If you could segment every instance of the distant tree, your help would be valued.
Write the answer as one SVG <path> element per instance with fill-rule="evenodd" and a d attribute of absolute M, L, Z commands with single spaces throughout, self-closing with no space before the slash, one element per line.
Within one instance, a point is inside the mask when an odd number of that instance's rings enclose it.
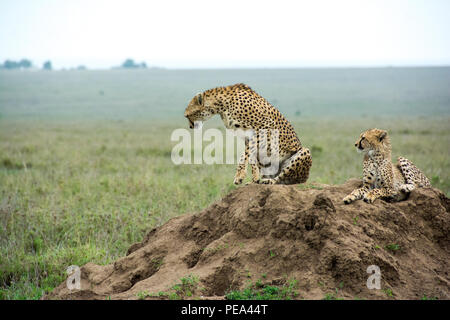
<path fill-rule="evenodd" d="M 133 69 L 136 68 L 143 68 L 143 69 L 147 68 L 147 66 L 145 62 L 141 62 L 140 64 L 134 63 L 136 62 L 132 59 L 127 59 L 122 63 L 121 68 Z"/>
<path fill-rule="evenodd" d="M 32 66 L 32 62 L 30 60 L 26 59 L 23 59 L 18 62 L 11 60 L 5 60 L 5 61 L 0 67 L 6 69 L 26 69 L 31 67 Z"/>
<path fill-rule="evenodd" d="M 80 70 L 86 70 L 87 69 L 86 66 L 82 65 L 79 66 L 75 69 Z"/>
<path fill-rule="evenodd" d="M 3 68 L 8 69 L 15 69 L 19 68 L 19 64 L 15 61 L 9 60 L 5 60 L 4 65 L 3 63 Z"/>
<path fill-rule="evenodd" d="M 27 69 L 31 67 L 32 67 L 32 62 L 30 60 L 26 59 L 22 59 L 19 63 L 19 67 L 22 68 Z"/>
<path fill-rule="evenodd" d="M 51 61 L 46 61 L 45 63 L 44 61 L 43 68 L 45 70 L 52 70 L 52 65 Z"/>
<path fill-rule="evenodd" d="M 122 67 L 123 68 L 136 68 L 139 66 L 137 65 L 136 65 L 133 59 L 127 59 L 123 62 Z"/>

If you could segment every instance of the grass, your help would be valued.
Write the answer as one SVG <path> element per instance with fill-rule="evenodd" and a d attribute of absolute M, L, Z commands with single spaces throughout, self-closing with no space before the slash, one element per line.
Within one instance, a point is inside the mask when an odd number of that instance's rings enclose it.
<path fill-rule="evenodd" d="M 198 287 L 199 281 L 198 276 L 191 274 L 187 276 L 180 279 L 180 283 L 178 283 L 172 286 L 169 291 L 161 291 L 157 293 L 149 293 L 148 291 L 144 291 L 138 292 L 136 296 L 139 300 L 143 300 L 148 297 L 163 297 L 168 298 L 171 300 L 176 300 L 189 298 L 193 298 L 196 290 L 201 290 L 203 289 Z"/>
<path fill-rule="evenodd" d="M 242 82 L 246 83 L 275 105 L 290 119 L 301 119 L 307 117 L 321 117 L 329 115 L 345 118 L 349 116 L 368 117 L 383 115 L 406 116 L 432 116 L 449 115 L 449 99 L 450 67 L 430 67 L 428 68 L 363 68 L 314 69 L 208 70 L 126 70 L 38 72 L 14 71 L 0 70 L 0 112 L 3 119 L 14 117 L 39 119 L 40 120 L 69 118 L 79 121 L 90 119 L 111 120 L 152 118 L 175 118 L 197 92 L 219 86 Z M 407 128 L 401 128 L 403 135 L 415 131 Z M 315 145 L 325 150 L 324 146 L 319 144 L 309 144 Z M 429 128 L 421 128 L 425 134 Z"/>
<path fill-rule="evenodd" d="M 48 291 L 64 280 L 66 268 L 73 264 L 82 265 L 90 261 L 100 264 L 106 264 L 123 255 L 132 243 L 140 241 L 149 228 L 160 225 L 177 215 L 202 209 L 234 188 L 231 181 L 224 183 L 233 173 L 232 166 L 219 171 L 219 166 L 189 166 L 174 166 L 169 157 L 162 152 L 142 155 L 140 150 L 164 149 L 160 144 L 171 131 L 166 130 L 154 137 L 145 127 L 135 128 L 121 126 L 74 125 L 70 126 L 56 125 L 48 127 L 35 124 L 35 128 L 2 122 L 0 133 L 0 159 L 11 159 L 6 163 L 32 162 L 28 169 L 0 165 L 0 297 L 10 299 L 20 297 L 39 298 L 38 288 Z M 168 143 L 165 149 L 170 150 Z"/>
<path fill-rule="evenodd" d="M 194 275 L 189 275 L 189 276 L 181 278 L 181 282 L 174 285 L 172 288 L 177 296 L 182 298 L 187 297 L 192 297 L 194 292 L 197 288 L 199 280 L 198 276 Z"/>
<path fill-rule="evenodd" d="M 334 291 L 335 292 L 328 293 L 327 292 L 322 300 L 344 300 L 344 298 L 340 297 L 339 296 L 339 290 L 341 290 L 343 288 L 344 284 L 343 282 L 340 282 L 337 289 L 336 287 Z"/>
<path fill-rule="evenodd" d="M 423 300 L 438 300 L 438 298 L 434 296 L 429 296 L 425 295 L 420 299 Z"/>
<path fill-rule="evenodd" d="M 385 288 L 387 289 L 383 289 L 383 291 L 386 295 L 389 299 L 390 298 L 394 297 L 394 293 L 393 292 L 390 288 Z"/>
<path fill-rule="evenodd" d="M 236 187 L 232 185 L 235 169 L 235 165 L 173 165 L 168 155 L 171 149 L 169 138 L 173 126 L 160 121 L 149 128 L 145 122 L 72 123 L 21 121 L 1 121 L 0 130 L 0 297 L 4 299 L 37 298 L 65 280 L 65 269 L 71 265 L 82 265 L 90 261 L 99 264 L 107 264 L 124 255 L 131 244 L 141 240 L 145 232 L 180 214 L 201 210 Z M 294 123 L 305 145 L 315 143 L 323 146 L 324 152 L 314 158 L 310 181 L 331 184 L 342 183 L 351 177 L 361 177 L 361 157 L 352 148 L 353 139 L 362 128 L 370 126 L 365 119 L 335 123 L 333 132 L 325 129 L 331 124 L 314 118 L 308 121 Z M 449 161 L 442 145 L 448 145 L 450 132 L 444 120 L 417 119 L 406 123 L 385 120 L 383 127 L 429 127 L 432 134 L 403 137 L 393 133 L 392 137 L 395 153 L 404 155 L 411 159 L 430 176 L 440 176 L 434 185 L 449 194 Z M 272 257 L 277 253 L 269 251 L 267 256 Z"/>
<path fill-rule="evenodd" d="M 400 250 L 400 246 L 397 244 L 389 244 L 385 246 L 386 249 L 394 252 Z"/>
<path fill-rule="evenodd" d="M 232 183 L 236 165 L 174 165 L 170 158 L 172 146 L 170 135 L 175 128 L 188 128 L 182 114 L 187 101 L 200 89 L 217 86 L 217 74 L 224 83 L 247 82 L 278 106 L 292 122 L 303 144 L 311 148 L 313 155 L 313 164 L 308 182 L 300 189 L 319 188 L 312 183 L 338 184 L 362 175 L 362 159 L 353 146 L 360 132 L 373 126 L 389 130 L 393 147 L 393 159 L 401 154 L 411 160 L 430 177 L 434 186 L 450 195 L 450 163 L 448 156 L 450 141 L 448 86 L 449 68 L 438 69 L 421 69 L 401 81 L 399 74 L 406 74 L 406 70 L 387 70 L 387 78 L 402 82 L 396 87 L 399 91 L 390 97 L 392 83 L 381 88 L 383 72 L 375 70 L 373 74 L 365 70 L 369 83 L 359 85 L 363 70 L 342 71 L 349 80 L 345 85 L 339 80 L 338 71 L 252 71 L 236 73 L 232 71 L 204 72 L 173 71 L 138 72 L 54 72 L 50 73 L 0 72 L 0 299 L 38 299 L 66 279 L 66 267 L 88 263 L 107 264 L 124 255 L 131 244 L 140 241 L 148 230 L 182 214 L 201 210 L 236 188 Z M 205 124 L 205 129 L 213 127 L 223 128 L 221 121 L 216 118 Z M 280 84 L 263 79 L 271 72 Z M 389 109 L 395 115 L 409 109 L 402 117 L 390 116 Z M 307 82 L 309 87 L 298 90 L 298 84 Z M 300 116 L 294 116 L 299 106 L 303 106 Z M 353 90 L 358 93 L 350 100 L 349 92 Z M 276 252 L 268 251 L 268 257 L 274 257 Z M 373 108 L 384 103 L 382 110 Z M 424 77 L 423 86 L 416 85 Z"/>
<path fill-rule="evenodd" d="M 241 290 L 229 291 L 225 296 L 227 300 L 290 300 L 298 296 L 297 288 L 299 283 L 294 279 L 290 280 L 285 284 L 281 286 L 275 286 L 271 285 L 263 284 L 261 278 L 254 283 L 250 282 L 245 289 Z"/>
<path fill-rule="evenodd" d="M 326 293 L 323 299 L 321 300 L 344 300 L 344 298 L 338 297 L 338 291 L 336 288 L 336 292 L 332 293 Z"/>

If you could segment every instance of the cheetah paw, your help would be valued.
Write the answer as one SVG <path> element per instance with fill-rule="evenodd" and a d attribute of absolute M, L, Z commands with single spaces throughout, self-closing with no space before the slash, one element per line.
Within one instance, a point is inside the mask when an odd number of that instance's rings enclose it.
<path fill-rule="evenodd" d="M 364 196 L 363 201 L 367 203 L 372 204 L 375 200 L 376 198 L 369 196 Z"/>
<path fill-rule="evenodd" d="M 272 185 L 276 183 L 275 179 L 262 179 L 257 183 L 264 184 L 270 184 Z"/>
<path fill-rule="evenodd" d="M 353 202 L 354 201 L 356 200 L 351 196 L 345 196 L 347 197 L 343 198 L 343 202 L 346 204 L 349 204 Z"/>
<path fill-rule="evenodd" d="M 415 189 L 414 185 L 410 184 L 405 184 L 401 186 L 400 191 L 404 193 L 408 193 L 412 192 Z"/>

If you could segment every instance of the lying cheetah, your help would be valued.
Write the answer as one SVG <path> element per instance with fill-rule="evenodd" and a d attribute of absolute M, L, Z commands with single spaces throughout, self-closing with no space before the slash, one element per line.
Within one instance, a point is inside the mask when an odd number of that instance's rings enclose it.
<path fill-rule="evenodd" d="M 241 157 L 234 180 L 234 184 L 241 184 L 246 175 L 249 161 L 252 169 L 252 183 L 277 184 L 293 184 L 306 182 L 312 162 L 310 151 L 302 146 L 292 126 L 281 113 L 266 100 L 245 84 L 236 84 L 231 86 L 214 88 L 198 94 L 191 100 L 185 111 L 185 117 L 189 120 L 190 128 L 194 128 L 194 122 L 206 120 L 218 113 L 223 121 L 226 128 L 235 130 L 239 129 L 252 131 L 253 135 L 245 138 L 245 150 Z M 278 147 L 277 171 L 269 174 L 264 170 L 267 165 L 260 156 L 260 148 L 267 150 L 267 155 L 271 156 L 272 147 Z M 275 136 L 274 132 L 278 134 L 278 141 Z"/>
<path fill-rule="evenodd" d="M 405 158 L 399 157 L 396 166 L 391 163 L 391 146 L 388 134 L 385 130 L 375 129 L 371 129 L 362 133 L 355 144 L 359 152 L 364 152 L 363 171 L 363 186 L 355 190 L 343 199 L 344 203 L 348 204 L 362 198 L 365 202 L 372 203 L 378 198 L 385 198 L 390 200 L 399 201 L 406 199 L 409 193 L 417 187 L 431 187 L 430 183 L 427 177 L 411 162 Z"/>

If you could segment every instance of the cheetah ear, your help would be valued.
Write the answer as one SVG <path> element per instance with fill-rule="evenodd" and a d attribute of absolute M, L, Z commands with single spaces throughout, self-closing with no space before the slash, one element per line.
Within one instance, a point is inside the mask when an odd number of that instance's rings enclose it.
<path fill-rule="evenodd" d="M 387 135 L 387 131 L 383 130 L 382 129 L 378 136 L 379 141 L 381 142 Z"/>
<path fill-rule="evenodd" d="M 198 104 L 201 105 L 203 104 L 203 94 L 201 93 L 199 93 L 196 95 Z"/>

